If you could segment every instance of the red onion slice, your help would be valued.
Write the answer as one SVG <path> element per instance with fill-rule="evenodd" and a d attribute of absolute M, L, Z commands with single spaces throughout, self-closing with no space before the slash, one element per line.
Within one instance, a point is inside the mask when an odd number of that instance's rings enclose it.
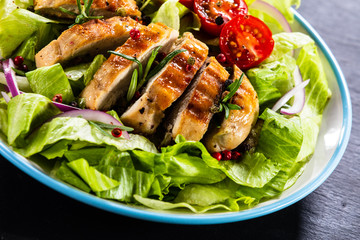
<path fill-rule="evenodd" d="M 292 30 L 288 22 L 281 12 L 278 9 L 271 5 L 265 2 L 260 0 L 257 0 L 249 6 L 252 8 L 266 13 L 278 21 L 278 22 L 282 27 L 285 32 L 292 32 Z"/>
<path fill-rule="evenodd" d="M 10 98 L 5 92 L 1 91 L 1 94 L 6 102 L 7 104 L 10 100 Z"/>
<path fill-rule="evenodd" d="M 15 67 L 13 60 L 11 58 L 4 61 L 3 62 L 3 68 L 7 84 L 8 87 L 12 96 L 13 97 L 14 97 L 20 94 L 20 92 L 18 88 L 16 80 L 15 73 L 12 68 L 16 68 Z"/>
<path fill-rule="evenodd" d="M 86 109 L 81 109 L 83 110 L 71 110 L 63 113 L 56 116 L 54 117 L 78 117 L 80 116 L 87 120 L 100 122 L 113 125 L 123 126 L 123 124 L 119 121 L 110 115 L 104 112 Z M 130 137 L 127 131 L 123 131 L 123 137 L 126 139 L 130 139 Z"/>
<path fill-rule="evenodd" d="M 283 114 L 290 115 L 298 113 L 303 109 L 305 102 L 305 89 L 304 89 L 310 81 L 310 79 L 306 80 L 306 81 L 302 82 L 286 93 L 283 97 L 279 99 L 273 107 L 272 109 L 273 111 L 277 111 L 294 96 L 294 102 L 292 106 L 290 108 L 286 109 L 283 108 L 279 111 Z"/>
<path fill-rule="evenodd" d="M 53 104 L 63 112 L 72 111 L 77 111 L 82 110 L 82 109 L 68 105 L 60 103 L 53 101 Z"/>

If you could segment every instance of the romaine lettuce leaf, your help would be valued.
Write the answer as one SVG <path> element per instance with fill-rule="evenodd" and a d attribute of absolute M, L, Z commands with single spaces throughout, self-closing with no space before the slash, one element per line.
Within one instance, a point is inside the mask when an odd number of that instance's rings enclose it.
<path fill-rule="evenodd" d="M 77 150 L 70 150 L 65 152 L 64 155 L 67 160 L 71 162 L 80 158 L 85 158 L 88 162 L 90 166 L 98 165 L 99 163 L 106 153 L 106 148 L 102 147 L 92 147 L 90 148 L 85 148 Z"/>
<path fill-rule="evenodd" d="M 4 18 L 0 19 L 0 59 L 10 57 L 12 53 L 22 42 L 26 40 L 34 33 L 40 29 L 40 27 L 49 23 L 55 23 L 55 21 L 48 19 L 24 9 L 16 9 Z"/>
<path fill-rule="evenodd" d="M 121 184 L 117 181 L 113 179 L 108 177 L 97 170 L 93 167 L 89 166 L 88 162 L 84 159 L 82 158 L 77 160 L 67 163 L 68 166 L 82 178 L 84 182 L 88 184 L 92 191 L 97 192 L 105 191 L 113 188 Z"/>
<path fill-rule="evenodd" d="M 19 90 L 29 93 L 33 92 L 28 81 L 26 77 L 16 75 L 16 77 L 15 77 Z M 5 79 L 5 74 L 2 72 L 0 72 L 0 83 L 4 85 L 7 85 L 6 78 Z"/>
<path fill-rule="evenodd" d="M 157 152 L 156 147 L 148 140 L 144 137 L 139 135 L 130 134 L 130 140 L 123 138 L 114 138 L 104 134 L 97 128 L 92 125 L 86 120 L 82 118 L 78 118 L 60 117 L 61 118 L 56 118 L 42 125 L 39 129 L 29 136 L 26 140 L 28 144 L 22 149 L 17 149 L 21 154 L 28 157 L 40 152 L 51 146 L 59 141 L 64 139 L 83 142 L 93 144 L 100 146 L 105 146 L 109 145 L 117 148 L 122 151 L 135 149 L 139 149 L 150 152 Z"/>
<path fill-rule="evenodd" d="M 162 4 L 158 11 L 155 14 L 152 20 L 153 23 L 161 22 L 162 23 L 169 27 L 174 28 L 172 29 L 179 30 L 180 28 L 180 20 L 182 16 L 183 16 L 190 11 L 183 5 L 179 3 L 178 4 L 178 0 L 167 0 L 166 2 Z"/>
<path fill-rule="evenodd" d="M 52 100 L 56 94 L 61 94 L 63 103 L 68 104 L 75 99 L 68 79 L 61 65 L 59 63 L 54 65 L 38 68 L 37 69 L 26 73 L 26 77 L 28 78 L 31 88 L 34 92 L 45 96 Z"/>
<path fill-rule="evenodd" d="M 11 99 L 8 104 L 8 123 L 9 125 L 7 134 L 8 138 L 8 143 L 11 145 L 15 145 L 19 147 L 24 146 L 25 144 L 24 138 L 33 130 L 40 125 L 53 116 L 60 113 L 60 112 L 52 103 L 49 99 L 41 95 L 37 94 L 29 93 L 21 94 Z"/>
<path fill-rule="evenodd" d="M 66 161 L 63 161 L 60 166 L 56 171 L 55 176 L 61 180 L 74 186 L 86 192 L 90 192 L 91 190 L 87 184 L 78 176 L 68 167 Z"/>

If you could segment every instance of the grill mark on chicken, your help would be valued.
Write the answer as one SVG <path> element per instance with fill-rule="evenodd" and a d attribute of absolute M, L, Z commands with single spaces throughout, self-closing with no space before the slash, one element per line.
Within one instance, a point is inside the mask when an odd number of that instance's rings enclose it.
<path fill-rule="evenodd" d="M 137 68 L 137 64 L 131 61 L 112 54 L 103 64 L 98 70 L 89 84 L 83 91 L 81 95 L 85 100 L 87 108 L 94 109 L 109 109 L 115 104 L 117 100 L 123 97 L 128 89 L 133 71 Z M 160 23 L 155 24 L 151 24 L 147 27 L 143 26 L 140 30 L 140 39 L 133 39 L 129 38 L 124 44 L 116 49 L 116 51 L 132 57 L 137 57 L 140 62 L 144 65 L 147 61 L 151 54 L 152 50 L 159 46 L 163 46 L 162 49 L 168 51 L 170 47 L 176 39 L 178 35 L 177 31 L 167 27 Z"/>
<path fill-rule="evenodd" d="M 245 75 L 241 85 L 230 101 L 230 103 L 235 104 L 243 108 L 240 110 L 230 110 L 228 119 L 223 119 L 220 128 L 212 128 L 206 135 L 204 139 L 204 143 L 209 152 L 220 152 L 224 150 L 231 150 L 239 146 L 246 138 L 249 134 L 257 119 L 259 112 L 259 106 L 257 94 L 247 77 Z M 238 67 L 234 66 L 234 73 L 233 80 L 237 79 L 241 76 L 242 72 Z"/>
<path fill-rule="evenodd" d="M 135 0 L 94 0 L 91 6 L 91 11 L 94 16 L 103 16 L 107 18 L 115 16 L 126 16 L 141 17 L 141 12 L 139 11 Z M 79 13 L 76 0 L 34 0 L 34 9 L 44 15 L 55 16 L 61 18 L 66 18 L 75 19 L 76 16 L 71 15 L 64 12 L 60 10 L 60 7 L 64 8 L 79 15 Z"/>
<path fill-rule="evenodd" d="M 122 44 L 129 38 L 129 33 L 131 29 L 140 27 L 140 24 L 128 17 L 124 18 L 118 17 L 114 17 L 106 20 L 92 20 L 80 25 L 76 25 L 62 33 L 57 40 L 54 40 L 37 53 L 35 57 L 36 65 L 38 67 L 49 66 L 58 63 L 63 64 L 77 57 L 80 57 L 84 55 L 90 55 L 94 56 L 97 54 L 106 52 L 109 49 L 113 49 Z"/>
<path fill-rule="evenodd" d="M 223 85 L 230 75 L 217 61 L 214 57 L 210 57 L 199 71 L 184 95 L 179 100 L 174 107 L 170 116 L 166 123 L 167 132 L 162 143 L 162 146 L 168 144 L 180 134 L 184 136 L 186 140 L 197 141 L 201 140 L 208 128 L 209 123 L 213 115 L 211 110 L 214 105 L 218 104 Z"/>
<path fill-rule="evenodd" d="M 207 46 L 201 42 L 195 39 L 191 33 L 185 33 L 181 39 L 177 41 L 177 42 L 171 51 L 178 49 L 186 49 L 187 51 L 181 53 L 176 56 L 156 75 L 151 79 L 149 81 L 141 97 L 121 116 L 121 120 L 128 126 L 134 127 L 136 133 L 141 133 L 147 135 L 153 134 L 159 125 L 164 116 L 164 111 L 171 106 L 174 101 L 179 98 L 191 81 L 197 71 L 206 59 L 208 52 Z M 186 70 L 187 61 L 189 57 L 193 57 L 195 62 L 191 69 Z M 145 109 L 142 115 L 138 110 L 143 108 Z"/>

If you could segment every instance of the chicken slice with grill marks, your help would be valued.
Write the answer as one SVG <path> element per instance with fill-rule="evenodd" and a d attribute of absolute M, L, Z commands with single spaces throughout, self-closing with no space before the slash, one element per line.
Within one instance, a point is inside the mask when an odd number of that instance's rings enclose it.
<path fill-rule="evenodd" d="M 107 18 L 115 16 L 126 16 L 141 17 L 141 12 L 139 11 L 135 0 L 94 0 L 91 6 L 90 10 L 93 16 L 103 16 Z M 77 16 L 65 13 L 59 9 L 60 7 L 64 8 L 69 11 L 79 14 L 78 8 L 76 0 L 34 0 L 34 9 L 40 13 L 40 14 L 62 18 L 69 18 L 73 19 Z"/>
<path fill-rule="evenodd" d="M 220 128 L 213 128 L 204 136 L 204 143 L 209 152 L 220 152 L 224 150 L 231 150 L 237 147 L 246 139 L 257 120 L 259 112 L 259 104 L 257 94 L 247 77 L 245 75 L 241 85 L 230 101 L 230 103 L 235 104 L 241 107 L 241 110 L 230 110 L 228 119 L 223 118 Z M 233 80 L 239 79 L 242 73 L 242 72 L 238 67 L 234 66 Z"/>
<path fill-rule="evenodd" d="M 116 102 L 116 101 L 124 96 L 128 90 L 132 74 L 137 67 L 136 63 L 116 55 L 112 54 L 102 65 L 95 74 L 94 77 L 86 87 L 81 94 L 81 98 L 85 98 L 86 107 L 95 110 L 106 110 L 111 108 Z M 159 46 L 162 46 L 161 51 L 169 51 L 169 50 L 177 38 L 179 33 L 175 30 L 168 27 L 160 23 L 156 23 L 140 29 L 140 38 L 136 39 L 129 38 L 122 46 L 118 47 L 115 51 L 132 57 L 135 57 L 145 66 L 153 50 Z"/>
<path fill-rule="evenodd" d="M 124 43 L 129 38 L 131 29 L 138 28 L 143 28 L 143 26 L 132 19 L 128 17 L 124 18 L 120 17 L 115 17 L 105 20 L 92 20 L 82 24 L 76 25 L 62 33 L 57 40 L 54 40 L 38 52 L 35 57 L 36 65 L 38 67 L 49 66 L 58 63 L 64 64 L 65 63 L 76 57 L 87 56 L 94 56 L 97 54 L 106 52 L 109 49 L 114 49 Z"/>
<path fill-rule="evenodd" d="M 185 90 L 198 70 L 202 66 L 208 55 L 208 48 L 205 44 L 194 38 L 192 34 L 187 32 L 177 42 L 171 51 L 179 49 L 185 49 L 186 51 L 179 54 L 172 59 L 160 72 L 150 79 L 140 98 L 121 116 L 121 120 L 128 126 L 134 127 L 136 133 L 141 133 L 147 135 L 153 134 L 163 118 L 164 118 L 164 111 L 171 106 L 173 102 L 179 98 Z M 189 67 L 189 57 L 194 64 Z"/>
<path fill-rule="evenodd" d="M 206 61 L 195 77 L 192 81 L 189 87 L 181 98 L 176 103 L 171 111 L 170 118 L 165 122 L 167 132 L 166 133 L 162 145 L 167 145 L 180 134 L 185 137 L 186 140 L 193 141 L 200 141 L 208 128 L 211 119 L 213 115 L 213 107 L 218 104 L 222 91 L 223 85 L 228 78 L 229 74 L 214 57 L 210 57 Z"/>

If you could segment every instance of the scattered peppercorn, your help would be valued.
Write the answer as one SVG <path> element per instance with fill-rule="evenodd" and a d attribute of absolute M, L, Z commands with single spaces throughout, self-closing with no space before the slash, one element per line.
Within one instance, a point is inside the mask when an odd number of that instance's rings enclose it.
<path fill-rule="evenodd" d="M 145 15 L 142 17 L 142 23 L 147 26 L 148 25 L 151 23 L 151 18 L 149 16 Z"/>
<path fill-rule="evenodd" d="M 231 151 L 227 150 L 223 150 L 225 151 L 222 151 L 222 159 L 225 160 L 231 160 L 232 155 Z"/>
<path fill-rule="evenodd" d="M 136 91 L 134 95 L 134 99 L 136 100 L 140 98 L 141 96 L 140 92 L 138 91 Z"/>
<path fill-rule="evenodd" d="M 220 63 L 225 63 L 227 59 L 226 60 L 226 56 L 222 53 L 221 53 L 216 56 L 216 60 Z"/>
<path fill-rule="evenodd" d="M 130 37 L 134 40 L 136 40 L 140 38 L 140 31 L 137 29 L 135 28 L 131 30 L 130 33 Z"/>
<path fill-rule="evenodd" d="M 222 157 L 221 153 L 217 152 L 211 154 L 213 158 L 217 159 L 219 162 L 222 158 Z"/>
<path fill-rule="evenodd" d="M 240 159 L 238 158 L 242 155 L 240 153 L 236 151 L 232 151 L 231 156 L 231 160 L 235 160 Z"/>
<path fill-rule="evenodd" d="M 114 128 L 111 132 L 113 137 L 119 138 L 122 134 L 122 130 L 119 128 Z"/>
<path fill-rule="evenodd" d="M 62 95 L 63 94 L 57 94 L 53 97 L 52 101 L 60 103 L 62 103 L 63 100 Z"/>
<path fill-rule="evenodd" d="M 187 72 L 191 71 L 192 67 L 192 65 L 188 64 L 186 66 L 186 70 Z"/>
<path fill-rule="evenodd" d="M 28 66 L 26 64 L 22 64 L 24 65 L 19 66 L 19 70 L 21 70 L 25 72 L 29 71 L 28 70 Z"/>
<path fill-rule="evenodd" d="M 21 56 L 16 56 L 14 59 L 14 64 L 19 67 L 20 66 L 23 64 L 24 60 L 25 59 Z"/>
<path fill-rule="evenodd" d="M 70 104 L 71 106 L 76 107 L 78 106 L 78 103 L 76 101 L 72 101 Z"/>

